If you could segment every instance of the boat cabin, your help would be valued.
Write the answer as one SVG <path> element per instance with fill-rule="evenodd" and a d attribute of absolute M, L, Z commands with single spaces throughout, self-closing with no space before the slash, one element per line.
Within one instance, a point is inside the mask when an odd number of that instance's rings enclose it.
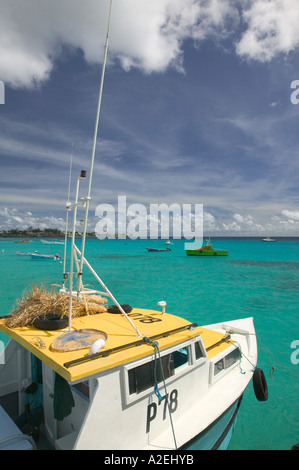
<path fill-rule="evenodd" d="M 11 338 L 5 349 L 0 366 L 0 397 L 10 396 L 16 402 L 18 415 L 24 411 L 24 395 L 21 391 L 22 379 L 30 377 L 43 385 L 44 432 L 51 446 L 56 449 L 154 449 L 158 446 L 174 449 L 192 439 L 192 427 L 181 426 L 180 421 L 185 422 L 186 416 L 190 419 L 200 403 L 204 410 L 209 392 L 234 367 L 239 373 L 240 349 L 232 341 L 227 333 L 200 327 L 176 316 L 151 310 L 133 309 L 129 316 L 142 329 L 143 337 L 138 337 L 123 315 L 107 313 L 74 318 L 72 325 L 75 332 L 86 330 L 99 330 L 108 334 L 105 346 L 98 353 L 90 354 L 88 349 L 61 351 L 53 350 L 53 344 L 67 333 L 61 330 L 55 331 L 39 330 L 33 327 L 9 328 L 5 326 L 5 320 L 0 320 L 0 330 Z M 197 434 L 205 428 L 205 419 L 201 420 Z M 227 401 L 227 408 L 235 403 L 235 395 Z M 211 413 L 217 419 L 219 412 L 216 408 Z"/>

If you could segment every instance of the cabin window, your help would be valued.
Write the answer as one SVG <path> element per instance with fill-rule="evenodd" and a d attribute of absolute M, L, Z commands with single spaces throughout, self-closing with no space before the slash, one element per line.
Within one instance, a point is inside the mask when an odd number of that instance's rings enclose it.
<path fill-rule="evenodd" d="M 155 386 L 155 379 L 159 383 L 174 375 L 176 370 L 182 366 L 189 363 L 189 352 L 188 348 L 183 348 L 168 355 L 161 357 L 161 363 L 160 362 L 159 358 L 150 362 L 143 364 L 128 371 L 129 389 L 129 394 L 139 393 Z M 161 364 L 162 362 L 162 371 L 161 368 Z"/>
<path fill-rule="evenodd" d="M 216 364 L 215 362 L 214 371 L 214 375 L 216 375 L 223 370 L 224 370 L 224 359 L 219 360 Z"/>
<path fill-rule="evenodd" d="M 198 340 L 195 344 L 195 357 L 197 361 L 199 359 L 205 357 L 205 355 L 201 344 Z"/>
<path fill-rule="evenodd" d="M 215 363 L 214 368 L 214 375 L 216 375 L 222 371 L 222 370 L 230 368 L 231 366 L 239 360 L 241 356 L 239 348 L 236 348 L 227 355 Z"/>

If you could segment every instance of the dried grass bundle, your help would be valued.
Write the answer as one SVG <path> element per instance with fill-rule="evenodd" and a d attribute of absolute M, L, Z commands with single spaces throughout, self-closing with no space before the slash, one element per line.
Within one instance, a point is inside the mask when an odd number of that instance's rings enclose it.
<path fill-rule="evenodd" d="M 69 313 L 69 297 L 58 292 L 53 289 L 49 290 L 43 285 L 39 286 L 33 285 L 31 289 L 24 294 L 23 297 L 17 300 L 16 306 L 6 318 L 6 326 L 10 328 L 20 327 L 33 324 L 34 320 L 39 317 L 44 317 L 50 313 L 60 317 Z M 108 300 L 98 295 L 86 295 L 84 300 L 72 299 L 72 317 L 78 317 L 90 314 L 95 314 L 107 311 L 103 304 Z"/>

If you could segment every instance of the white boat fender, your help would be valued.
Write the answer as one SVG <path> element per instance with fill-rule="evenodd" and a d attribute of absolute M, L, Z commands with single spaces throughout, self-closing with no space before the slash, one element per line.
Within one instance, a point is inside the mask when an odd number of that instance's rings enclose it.
<path fill-rule="evenodd" d="M 91 345 L 91 346 L 88 354 L 91 355 L 98 353 L 104 346 L 105 348 L 105 340 L 101 338 L 97 340 Z"/>
<path fill-rule="evenodd" d="M 268 389 L 266 379 L 263 370 L 259 368 L 256 368 L 253 375 L 253 386 L 255 394 L 255 395 L 258 401 L 266 401 L 268 398 Z"/>

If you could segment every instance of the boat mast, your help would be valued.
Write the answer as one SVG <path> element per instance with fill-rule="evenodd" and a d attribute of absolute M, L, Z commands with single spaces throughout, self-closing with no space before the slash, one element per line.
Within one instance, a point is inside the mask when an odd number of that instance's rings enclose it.
<path fill-rule="evenodd" d="M 91 159 L 89 176 L 88 193 L 86 198 L 84 226 L 82 237 L 81 253 L 79 269 L 78 278 L 78 295 L 82 287 L 82 274 L 84 259 L 84 255 L 86 236 L 88 216 L 89 209 L 89 205 L 91 198 L 91 190 L 94 162 L 98 131 L 101 106 L 104 80 L 108 48 L 110 27 L 110 23 L 112 4 L 112 0 L 110 0 L 107 31 L 106 38 L 101 78 L 99 93 L 98 104 L 96 118 L 94 134 L 92 153 Z"/>

